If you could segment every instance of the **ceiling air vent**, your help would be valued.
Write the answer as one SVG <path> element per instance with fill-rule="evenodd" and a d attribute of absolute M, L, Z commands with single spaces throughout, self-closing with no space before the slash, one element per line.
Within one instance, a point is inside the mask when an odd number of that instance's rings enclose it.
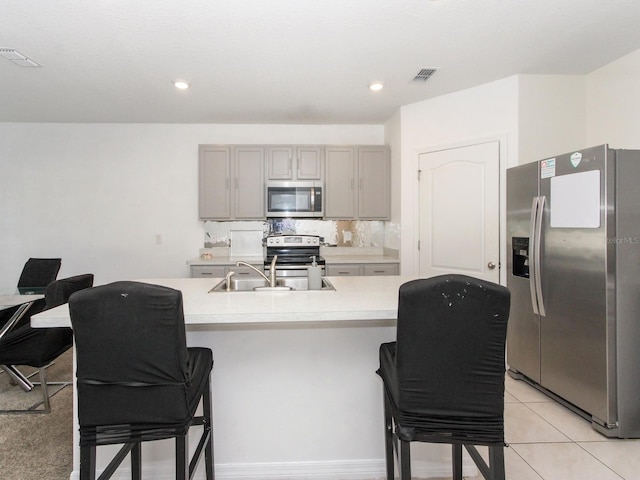
<path fill-rule="evenodd" d="M 435 72 L 436 74 L 437 69 L 435 68 L 422 68 L 413 79 L 413 82 L 420 82 L 425 83 Z"/>
<path fill-rule="evenodd" d="M 41 65 L 34 61 L 17 51 L 13 49 L 7 48 L 0 48 L 0 55 L 8 60 L 12 61 L 13 63 L 22 67 L 41 67 Z"/>

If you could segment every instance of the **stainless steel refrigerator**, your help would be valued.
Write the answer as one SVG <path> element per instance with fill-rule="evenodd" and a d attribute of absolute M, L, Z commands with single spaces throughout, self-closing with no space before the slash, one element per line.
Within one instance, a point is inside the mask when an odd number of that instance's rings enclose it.
<path fill-rule="evenodd" d="M 507 347 L 507 362 L 512 376 L 528 381 L 592 421 L 593 427 L 608 437 L 640 438 L 640 151 L 610 149 L 606 144 L 553 157 L 509 169 L 507 175 L 508 286 L 512 294 Z"/>

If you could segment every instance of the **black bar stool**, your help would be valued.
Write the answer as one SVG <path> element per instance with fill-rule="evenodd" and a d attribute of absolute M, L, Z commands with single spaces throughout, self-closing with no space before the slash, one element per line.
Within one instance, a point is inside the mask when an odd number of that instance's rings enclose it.
<path fill-rule="evenodd" d="M 506 336 L 510 305 L 510 292 L 503 286 L 462 275 L 444 275 L 438 277 L 410 281 L 400 286 L 396 342 L 382 344 L 380 348 L 380 366 L 377 372 L 383 379 L 384 389 L 385 435 L 387 480 L 394 479 L 394 450 L 399 455 L 400 480 L 411 480 L 410 442 L 445 443 L 452 444 L 453 479 L 462 480 L 462 449 L 464 445 L 485 479 L 504 480 L 504 388 Z M 477 451 L 476 445 L 489 446 L 489 465 Z"/>
<path fill-rule="evenodd" d="M 96 473 L 96 447 L 111 444 L 124 444 L 100 476 L 101 480 L 110 478 L 130 451 L 132 480 L 142 479 L 141 442 L 175 438 L 176 479 L 183 480 L 192 478 L 204 451 L 207 480 L 214 479 L 210 378 L 213 362 L 211 350 L 206 348 L 187 348 L 181 291 L 137 282 L 117 282 L 73 294 L 69 304 L 77 352 L 77 388 L 80 431 L 80 480 L 94 480 Z M 191 426 L 203 426 L 202 435 L 189 462 L 187 436 Z M 202 402 L 202 415 L 196 416 L 197 407 Z"/>

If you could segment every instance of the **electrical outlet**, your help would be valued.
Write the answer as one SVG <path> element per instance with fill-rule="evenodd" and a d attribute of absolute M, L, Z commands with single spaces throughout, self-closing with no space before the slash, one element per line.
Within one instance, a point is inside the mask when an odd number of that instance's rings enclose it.
<path fill-rule="evenodd" d="M 160 234 L 156 234 L 155 237 L 155 243 L 159 245 L 160 244 L 162 244 L 162 235 Z"/>

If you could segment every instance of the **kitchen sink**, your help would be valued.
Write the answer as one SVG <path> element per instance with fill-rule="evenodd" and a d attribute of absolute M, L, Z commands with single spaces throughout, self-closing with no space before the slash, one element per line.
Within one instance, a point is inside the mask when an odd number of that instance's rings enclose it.
<path fill-rule="evenodd" d="M 308 277 L 281 277 L 276 279 L 276 287 L 271 287 L 267 281 L 259 277 L 241 278 L 232 277 L 229 279 L 224 279 L 212 288 L 208 293 L 223 292 L 270 291 L 304 291 L 308 290 Z M 326 278 L 322 278 L 322 286 L 320 291 L 336 290 Z M 229 287 L 227 290 L 227 281 L 229 281 Z"/>

